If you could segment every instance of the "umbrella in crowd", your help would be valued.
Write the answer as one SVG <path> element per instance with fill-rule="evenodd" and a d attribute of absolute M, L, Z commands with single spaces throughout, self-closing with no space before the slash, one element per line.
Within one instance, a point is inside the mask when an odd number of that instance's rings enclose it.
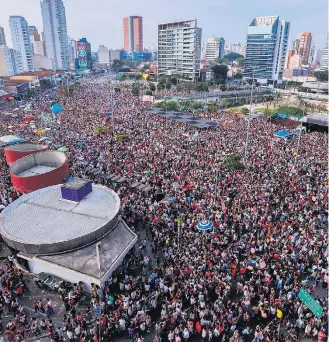
<path fill-rule="evenodd" d="M 201 221 L 197 224 L 197 228 L 201 231 L 206 231 L 212 229 L 213 225 L 211 221 L 207 220 L 202 220 L 204 221 Z"/>
<path fill-rule="evenodd" d="M 58 151 L 63 152 L 67 152 L 70 150 L 65 146 L 58 148 Z"/>
<path fill-rule="evenodd" d="M 52 113 L 57 115 L 61 113 L 62 111 L 62 106 L 56 103 L 51 106 Z"/>

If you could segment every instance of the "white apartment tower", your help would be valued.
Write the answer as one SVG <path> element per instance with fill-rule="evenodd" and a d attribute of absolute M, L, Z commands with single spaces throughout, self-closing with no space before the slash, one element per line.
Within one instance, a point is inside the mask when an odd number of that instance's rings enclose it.
<path fill-rule="evenodd" d="M 202 29 L 197 27 L 197 19 L 192 20 L 160 24 L 158 27 L 158 75 L 180 75 L 188 80 L 195 81 L 199 76 L 200 67 L 201 47 Z"/>
<path fill-rule="evenodd" d="M 3 46 L 0 46 L 0 75 L 1 77 L 8 76 L 12 76 L 23 72 L 21 63 L 15 50 L 7 47 L 5 45 L 1 45 Z"/>
<path fill-rule="evenodd" d="M 76 40 L 72 38 L 68 37 L 69 51 L 69 56 L 70 64 L 74 67 L 75 59 L 77 56 L 76 44 Z"/>
<path fill-rule="evenodd" d="M 270 16 L 268 17 L 257 17 L 253 19 L 248 28 L 247 43 L 246 49 L 244 77 L 246 79 L 250 79 L 254 78 L 258 83 L 267 84 L 281 83 L 287 51 L 287 46 L 290 27 L 290 23 L 285 20 L 281 20 L 278 16 Z"/>
<path fill-rule="evenodd" d="M 329 35 L 328 33 L 326 40 L 325 46 L 322 52 L 321 62 L 320 65 L 320 69 L 325 71 L 328 70 L 329 63 L 328 62 L 328 47 L 329 39 Z"/>
<path fill-rule="evenodd" d="M 12 42 L 14 50 L 16 50 L 19 57 L 20 63 L 21 64 L 18 69 L 24 72 L 33 71 L 34 67 L 33 66 L 33 55 L 30 38 L 27 22 L 24 17 L 18 16 L 10 16 L 9 22 L 10 26 Z"/>
<path fill-rule="evenodd" d="M 41 0 L 41 8 L 43 24 L 43 31 L 45 39 L 45 50 L 47 57 L 53 59 L 53 68 L 57 70 L 66 70 L 70 68 L 70 61 L 69 46 L 67 32 L 65 9 L 64 5 L 62 0 Z"/>
<path fill-rule="evenodd" d="M 218 59 L 219 58 L 223 58 L 224 56 L 224 48 L 225 42 L 224 38 L 208 38 L 206 46 L 206 60 L 209 61 L 214 61 Z"/>
<path fill-rule="evenodd" d="M 100 45 L 98 49 L 98 63 L 104 65 L 109 65 L 110 63 L 110 53 L 109 49 L 105 46 L 104 45 Z"/>

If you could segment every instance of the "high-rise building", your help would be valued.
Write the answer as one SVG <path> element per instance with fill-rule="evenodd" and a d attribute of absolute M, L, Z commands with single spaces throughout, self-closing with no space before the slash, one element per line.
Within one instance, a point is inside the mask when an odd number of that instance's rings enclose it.
<path fill-rule="evenodd" d="M 110 64 L 110 54 L 109 50 L 106 46 L 102 45 L 100 45 L 98 49 L 98 63 L 101 64 L 107 65 Z"/>
<path fill-rule="evenodd" d="M 328 70 L 328 45 L 329 39 L 329 35 L 328 33 L 326 40 L 325 46 L 322 52 L 321 62 L 320 65 L 320 69 L 323 70 Z"/>
<path fill-rule="evenodd" d="M 300 41 L 301 40 L 297 39 L 293 41 L 292 42 L 291 49 L 297 51 L 298 53 L 299 49 Z"/>
<path fill-rule="evenodd" d="M 84 68 L 92 69 L 91 47 L 91 45 L 87 40 L 86 38 L 81 38 L 80 40 L 76 42 L 76 53 L 78 60 L 79 69 L 86 69 Z"/>
<path fill-rule="evenodd" d="M 298 53 L 301 57 L 302 64 L 308 64 L 309 62 L 310 53 L 311 49 L 312 41 L 312 36 L 310 32 L 305 32 L 303 33 L 302 33 L 299 40 Z"/>
<path fill-rule="evenodd" d="M 296 50 L 289 50 L 287 56 L 287 57 L 286 69 L 297 69 L 301 68 L 301 64 L 302 64 L 300 55 L 298 54 Z"/>
<path fill-rule="evenodd" d="M 53 68 L 60 70 L 66 70 L 70 68 L 69 48 L 67 32 L 66 19 L 65 8 L 62 0 L 41 0 L 41 7 L 43 26 L 43 31 L 45 39 L 45 50 L 47 57 L 53 59 Z"/>
<path fill-rule="evenodd" d="M 5 35 L 4 28 L 0 26 L 0 46 L 6 46 L 6 40 Z"/>
<path fill-rule="evenodd" d="M 315 63 L 315 59 L 316 49 L 314 43 L 311 47 L 309 57 L 308 64 L 313 64 Z"/>
<path fill-rule="evenodd" d="M 28 24 L 24 17 L 18 16 L 10 16 L 9 22 L 10 26 L 12 42 L 14 50 L 16 50 L 20 56 L 20 60 L 22 64 L 22 71 L 24 72 L 29 71 L 33 71 L 34 67 L 33 66 L 33 55 L 28 27 Z"/>
<path fill-rule="evenodd" d="M 235 53 L 241 54 L 243 57 L 245 54 L 245 47 L 240 43 L 229 43 L 225 48 L 225 54 L 232 53 L 232 52 Z"/>
<path fill-rule="evenodd" d="M 254 78 L 258 83 L 267 83 L 272 84 L 277 81 L 282 82 L 282 76 L 284 68 L 290 27 L 290 23 L 284 20 L 280 20 L 279 16 L 272 16 L 268 17 L 258 17 L 254 18 L 248 28 L 247 42 L 246 51 L 244 77 L 246 79 L 250 79 Z"/>
<path fill-rule="evenodd" d="M 222 36 L 220 39 L 219 37 L 219 58 L 223 58 L 225 54 L 225 40 Z"/>
<path fill-rule="evenodd" d="M 322 49 L 317 49 L 315 54 L 314 61 L 315 63 L 320 64 L 321 62 L 322 55 L 323 51 Z"/>
<path fill-rule="evenodd" d="M 73 66 L 74 66 L 75 62 L 76 57 L 77 58 L 76 41 L 75 39 L 71 38 L 68 37 L 69 51 L 69 57 L 70 65 Z"/>
<path fill-rule="evenodd" d="M 206 46 L 206 60 L 209 61 L 214 61 L 221 57 L 220 56 L 220 38 L 208 38 Z"/>
<path fill-rule="evenodd" d="M 0 47 L 0 76 L 3 77 L 8 76 L 12 76 L 23 72 L 23 70 L 21 62 L 17 53 L 14 49 L 9 48 L 4 45 L 3 45 L 1 46 Z"/>
<path fill-rule="evenodd" d="M 197 19 L 192 20 L 160 24 L 158 27 L 158 75 L 179 75 L 193 81 L 199 78 L 200 65 L 201 49 L 202 29 L 197 26 Z"/>
<path fill-rule="evenodd" d="M 131 17 L 127 17 L 123 18 L 124 43 L 124 50 L 128 52 L 143 52 L 143 18 L 140 16 L 129 16 Z"/>
<path fill-rule="evenodd" d="M 45 44 L 41 41 L 41 37 L 36 27 L 34 26 L 29 26 L 29 32 L 32 49 L 34 55 L 36 55 L 45 56 L 44 45 Z"/>

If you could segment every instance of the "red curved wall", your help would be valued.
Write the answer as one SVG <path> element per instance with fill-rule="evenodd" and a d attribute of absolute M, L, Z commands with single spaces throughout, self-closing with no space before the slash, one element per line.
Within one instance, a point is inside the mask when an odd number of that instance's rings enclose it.
<path fill-rule="evenodd" d="M 31 154 L 42 152 L 48 150 L 48 146 L 46 145 L 42 145 L 43 148 L 42 149 L 26 151 L 22 150 L 13 150 L 7 149 L 5 148 L 4 150 L 7 163 L 9 166 L 19 159 L 27 156 Z"/>
<path fill-rule="evenodd" d="M 11 173 L 11 178 L 14 188 L 22 193 L 29 193 L 36 190 L 46 187 L 58 184 L 64 183 L 64 179 L 69 176 L 69 169 L 68 162 L 66 159 L 65 163 L 56 169 L 51 171 L 47 173 L 29 177 L 20 177 L 15 175 Z"/>

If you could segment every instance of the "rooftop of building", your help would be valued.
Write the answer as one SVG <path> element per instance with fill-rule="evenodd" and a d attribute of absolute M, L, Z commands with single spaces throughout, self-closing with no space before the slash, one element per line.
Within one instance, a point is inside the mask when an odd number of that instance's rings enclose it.
<path fill-rule="evenodd" d="M 258 17 L 254 18 L 250 25 L 251 26 L 258 26 L 269 25 L 273 25 L 275 22 L 279 17 L 280 16 L 266 16 L 264 17 Z"/>
<path fill-rule="evenodd" d="M 33 76 L 44 77 L 54 75 L 54 72 L 50 71 L 34 71 L 32 72 L 27 72 L 15 75 L 14 75 L 15 77 L 24 76 Z"/>
<path fill-rule="evenodd" d="M 93 190 L 83 199 L 79 202 L 64 200 L 61 193 L 61 184 L 41 189 L 20 197 L 9 205 L 0 215 L 0 232 L 2 236 L 10 241 L 21 251 L 27 248 L 18 245 L 30 246 L 30 250 L 33 250 L 34 246 L 39 250 L 43 244 L 48 255 L 50 249 L 57 244 L 68 244 L 67 250 L 77 247 L 77 241 L 80 240 L 81 244 L 91 242 L 99 237 L 99 233 L 104 231 L 106 225 L 117 217 L 120 207 L 120 200 L 117 194 L 109 188 L 99 185 L 93 184 Z M 73 246 L 69 244 L 74 241 Z"/>

